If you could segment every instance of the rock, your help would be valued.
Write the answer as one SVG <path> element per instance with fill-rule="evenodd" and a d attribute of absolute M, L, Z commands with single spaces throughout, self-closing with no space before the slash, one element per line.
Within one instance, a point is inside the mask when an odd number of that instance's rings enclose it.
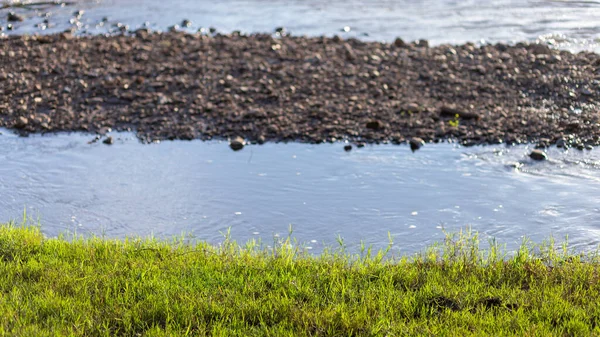
<path fill-rule="evenodd" d="M 343 46 L 344 51 L 346 60 L 350 61 L 354 61 L 356 58 L 356 56 L 354 52 L 352 47 L 347 43 L 344 43 Z"/>
<path fill-rule="evenodd" d="M 413 152 L 421 148 L 425 144 L 424 140 L 418 137 L 414 137 L 410 139 L 409 142 L 410 147 Z"/>
<path fill-rule="evenodd" d="M 87 142 L 87 144 L 91 144 L 95 143 L 101 138 L 100 135 L 96 135 L 93 139 Z"/>
<path fill-rule="evenodd" d="M 406 111 L 413 113 L 417 113 L 421 111 L 421 107 L 418 104 L 414 103 L 410 103 L 405 107 Z"/>
<path fill-rule="evenodd" d="M 140 39 L 144 39 L 148 38 L 148 36 L 150 32 L 147 28 L 140 28 L 134 31 L 135 35 L 135 36 Z"/>
<path fill-rule="evenodd" d="M 109 136 L 105 139 L 104 139 L 103 143 L 107 145 L 111 145 L 114 144 L 114 140 L 112 136 Z"/>
<path fill-rule="evenodd" d="M 400 37 L 396 38 L 394 42 L 394 46 L 399 48 L 403 48 L 407 47 L 407 45 Z"/>
<path fill-rule="evenodd" d="M 352 150 L 352 145 L 348 145 L 350 144 L 346 145 L 345 144 L 344 149 L 347 153 L 348 152 Z"/>
<path fill-rule="evenodd" d="M 547 160 L 548 158 L 545 152 L 535 149 L 537 150 L 533 150 L 529 155 L 530 158 L 534 160 L 539 161 Z"/>
<path fill-rule="evenodd" d="M 365 147 L 365 143 L 363 142 L 359 142 L 357 143 L 356 144 L 357 148 L 361 148 Z"/>
<path fill-rule="evenodd" d="M 29 122 L 28 118 L 21 116 L 19 117 L 18 117 L 15 123 L 15 127 L 21 129 L 26 127 L 29 123 Z"/>
<path fill-rule="evenodd" d="M 187 28 L 191 27 L 192 24 L 190 20 L 184 19 L 181 23 L 181 27 Z"/>
<path fill-rule="evenodd" d="M 13 12 L 9 12 L 7 16 L 7 21 L 12 22 L 20 22 L 24 21 L 24 20 L 23 16 L 17 14 Z"/>
<path fill-rule="evenodd" d="M 480 117 L 478 114 L 470 112 L 463 111 L 453 108 L 447 106 L 443 106 L 440 110 L 440 114 L 441 116 L 450 117 L 456 117 L 458 114 L 458 117 L 466 120 L 475 119 L 479 119 Z"/>
<path fill-rule="evenodd" d="M 266 142 L 264 135 L 263 137 L 262 135 L 257 138 L 257 143 L 261 145 L 265 143 L 265 140 Z"/>
<path fill-rule="evenodd" d="M 428 40 L 424 40 L 423 39 L 415 41 L 415 45 L 418 47 L 423 48 L 427 48 L 429 47 L 429 43 Z"/>
<path fill-rule="evenodd" d="M 592 150 L 593 148 L 593 146 L 589 144 L 585 146 L 585 149 L 588 150 Z"/>
<path fill-rule="evenodd" d="M 556 145 L 559 148 L 567 148 L 568 146 L 567 141 L 566 143 L 565 139 L 561 138 L 557 140 Z"/>
<path fill-rule="evenodd" d="M 374 130 L 379 130 L 383 128 L 382 124 L 381 122 L 377 120 L 372 120 L 374 121 L 367 122 L 366 127 L 366 128 Z"/>
<path fill-rule="evenodd" d="M 244 147 L 245 143 L 243 138 L 238 136 L 230 140 L 230 148 L 235 151 L 241 150 Z"/>

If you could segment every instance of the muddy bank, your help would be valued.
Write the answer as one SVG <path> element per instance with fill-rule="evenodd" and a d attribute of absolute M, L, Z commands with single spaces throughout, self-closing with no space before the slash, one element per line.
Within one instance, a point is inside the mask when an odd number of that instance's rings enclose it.
<path fill-rule="evenodd" d="M 85 131 L 103 133 L 110 128 L 119 130 L 134 129 L 142 140 L 212 138 L 241 136 L 252 141 L 290 141 L 317 142 L 348 139 L 354 142 L 403 142 L 413 136 L 429 141 L 455 139 L 467 144 L 532 141 L 547 144 L 563 141 L 584 144 L 598 144 L 600 133 L 598 106 L 600 85 L 600 56 L 593 53 L 572 54 L 538 45 L 490 45 L 479 47 L 471 45 L 428 47 L 425 42 L 407 43 L 399 40 L 391 44 L 324 38 L 223 35 L 191 35 L 179 32 L 155 33 L 140 30 L 133 36 L 108 36 L 74 37 L 68 34 L 33 37 L 11 36 L 0 41 L 0 125 L 22 132 Z"/>

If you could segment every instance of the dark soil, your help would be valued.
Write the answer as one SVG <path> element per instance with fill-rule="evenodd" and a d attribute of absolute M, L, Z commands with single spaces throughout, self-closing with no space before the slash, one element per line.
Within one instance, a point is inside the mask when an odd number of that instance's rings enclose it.
<path fill-rule="evenodd" d="M 270 35 L 191 35 L 179 32 L 155 33 L 139 30 L 132 36 L 107 36 L 73 37 L 68 33 L 44 36 L 11 36 L 0 40 L 0 125 L 22 132 L 86 131 L 104 133 L 110 128 L 118 130 L 134 129 L 142 140 L 232 138 L 238 135 L 252 141 L 287 141 L 318 142 L 345 139 L 355 142 L 403 142 L 413 136 L 427 141 L 454 139 L 464 144 L 537 142 L 548 145 L 558 141 L 582 145 L 599 143 L 600 56 L 593 53 L 574 54 L 534 44 L 476 46 L 472 44 L 430 47 L 425 42 L 405 43 L 400 40 L 390 44 L 328 38 L 287 37 L 275 38 Z"/>

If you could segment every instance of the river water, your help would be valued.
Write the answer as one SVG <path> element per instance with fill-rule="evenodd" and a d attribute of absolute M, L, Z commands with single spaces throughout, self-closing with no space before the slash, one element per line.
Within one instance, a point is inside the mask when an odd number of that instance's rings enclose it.
<path fill-rule="evenodd" d="M 5 130 L 0 139 L 0 220 L 18 217 L 26 207 L 28 217 L 39 220 L 45 233 L 51 236 L 67 232 L 111 237 L 146 236 L 170 237 L 185 234 L 196 239 L 219 243 L 229 228 L 233 238 L 241 242 L 255 238 L 271 244 L 275 238 L 287 236 L 290 225 L 298 242 L 317 252 L 325 246 L 336 246 L 336 237 L 341 236 L 349 248 L 356 249 L 361 241 L 380 249 L 387 246 L 389 233 L 394 239 L 394 250 L 403 253 L 414 253 L 443 238 L 443 229 L 454 232 L 469 226 L 486 237 L 494 237 L 513 250 L 520 244 L 523 236 L 539 242 L 552 236 L 561 241 L 567 236 L 572 247 L 583 250 L 594 249 L 600 241 L 600 152 L 550 149 L 548 162 L 533 162 L 528 158 L 529 148 L 496 146 L 466 148 L 450 144 L 427 145 L 413 154 L 407 145 L 376 145 L 345 152 L 341 143 L 314 145 L 292 143 L 249 146 L 238 152 L 231 151 L 226 142 L 170 141 L 157 144 L 140 144 L 132 134 L 118 134 L 116 143 L 110 147 L 99 142 L 88 144 L 93 136 L 81 134 L 19 137 Z M 516 162 L 523 164 L 518 170 L 513 167 Z"/>
<path fill-rule="evenodd" d="M 67 6 L 33 6 L 29 8 L 5 9 L 0 12 L 0 25 L 6 26 L 6 14 L 10 9 L 27 18 L 22 22 L 13 23 L 14 29 L 3 33 L 45 33 L 58 32 L 70 27 L 78 27 L 81 32 L 100 33 L 118 29 L 117 24 L 123 24 L 133 29 L 147 25 L 153 29 L 164 30 L 173 25 L 180 24 L 185 19 L 191 21 L 188 31 L 194 32 L 199 29 L 213 27 L 222 32 L 237 30 L 244 32 L 273 32 L 276 27 L 285 27 L 290 33 L 298 35 L 339 35 L 343 37 L 356 37 L 361 39 L 392 41 L 398 36 L 406 40 L 427 39 L 434 44 L 442 43 L 540 41 L 575 51 L 586 49 L 599 51 L 600 33 L 600 1 L 552 0 L 492 0 L 486 1 L 466 0 L 462 1 L 448 0 L 373 0 L 369 1 L 351 0 L 222 0 L 218 1 L 208 0 L 74 0 Z M 15 0 L 4 1 L 9 4 L 20 2 Z"/>

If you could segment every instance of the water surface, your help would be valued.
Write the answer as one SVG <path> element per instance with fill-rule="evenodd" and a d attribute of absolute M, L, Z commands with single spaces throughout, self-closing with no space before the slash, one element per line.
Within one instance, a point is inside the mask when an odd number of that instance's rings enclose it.
<path fill-rule="evenodd" d="M 600 154 L 597 150 L 581 152 L 551 149 L 549 162 L 536 163 L 528 159 L 529 148 L 496 146 L 464 148 L 451 144 L 428 145 L 413 154 L 407 146 L 379 145 L 344 152 L 342 143 L 313 145 L 295 143 L 248 146 L 238 152 L 231 151 L 225 142 L 171 141 L 147 145 L 140 144 L 132 135 L 118 134 L 115 145 L 87 144 L 93 136 L 78 134 L 19 137 L 5 130 L 0 141 L 0 221 L 18 218 L 26 206 L 29 216 L 39 216 L 44 233 L 51 236 L 66 232 L 116 237 L 153 235 L 166 238 L 183 233 L 213 243 L 221 242 L 226 231 L 231 228 L 233 238 L 242 241 L 257 237 L 271 243 L 276 236 L 286 236 L 290 224 L 298 241 L 318 252 L 324 245 L 334 245 L 339 234 L 351 248 L 357 248 L 361 240 L 378 248 L 386 246 L 389 232 L 394 239 L 394 249 L 403 253 L 416 252 L 443 238 L 442 228 L 453 232 L 470 226 L 487 237 L 494 237 L 515 249 L 524 235 L 537 242 L 552 236 L 562 240 L 568 235 L 573 247 L 585 250 L 595 248 L 600 242 Z M 511 165 L 520 161 L 523 165 L 517 170 Z"/>
<path fill-rule="evenodd" d="M 118 30 L 117 24 L 123 24 L 132 29 L 147 25 L 154 29 L 165 30 L 185 19 L 192 21 L 188 31 L 196 31 L 201 28 L 213 27 L 222 32 L 237 30 L 244 32 L 272 32 L 277 27 L 284 27 L 290 32 L 297 35 L 329 35 L 338 34 L 344 37 L 356 37 L 361 39 L 393 41 L 398 35 L 406 40 L 427 39 L 436 44 L 444 43 L 533 41 L 540 40 L 574 51 L 585 49 L 598 51 L 600 34 L 600 1 L 522 0 L 459 1 L 449 0 L 375 0 L 371 1 L 349 0 L 224 0 L 220 1 L 202 0 L 174 0 L 170 1 L 148 0 L 75 0 L 73 6 L 43 8 L 36 10 L 16 10 L 28 18 L 23 23 L 16 23 L 14 33 L 58 32 L 70 27 L 78 27 L 89 33 L 102 33 L 112 30 Z M 0 25 L 6 25 L 5 9 L 0 16 Z M 78 19 L 74 13 L 77 9 L 86 11 Z M 44 18 L 48 20 L 48 25 L 43 23 Z"/>

